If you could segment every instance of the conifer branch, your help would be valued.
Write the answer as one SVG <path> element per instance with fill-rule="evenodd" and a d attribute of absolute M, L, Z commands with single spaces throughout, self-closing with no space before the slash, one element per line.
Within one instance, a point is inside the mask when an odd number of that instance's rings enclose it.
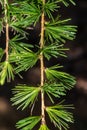
<path fill-rule="evenodd" d="M 74 4 L 73 0 L 29 0 L 19 1 L 13 2 L 9 6 L 9 0 L 0 0 L 0 3 L 3 4 L 4 10 L 4 18 L 3 20 L 5 25 L 6 33 L 6 46 L 5 50 L 6 58 L 4 62 L 0 63 L 0 84 L 3 85 L 7 79 L 7 82 L 11 81 L 11 79 L 14 79 L 14 72 L 19 75 L 19 72 L 24 71 L 26 71 L 35 65 L 39 57 L 40 63 L 40 85 L 38 88 L 38 84 L 34 87 L 35 86 L 22 85 L 18 85 L 12 90 L 14 95 L 11 99 L 13 103 L 13 105 L 18 105 L 17 109 L 21 108 L 23 110 L 28 106 L 33 108 L 32 106 L 38 98 L 39 92 L 41 92 L 41 116 L 31 116 L 21 120 L 16 124 L 16 128 L 24 130 L 33 130 L 34 127 L 41 121 L 41 122 L 39 130 L 50 130 L 46 124 L 46 116 L 45 111 L 48 115 L 50 120 L 54 125 L 56 127 L 60 130 L 63 128 L 66 130 L 68 130 L 68 123 L 72 123 L 73 121 L 73 117 L 71 113 L 66 110 L 72 107 L 70 106 L 62 105 L 58 104 L 54 106 L 46 107 L 45 104 L 45 93 L 49 98 L 53 105 L 54 101 L 54 98 L 60 98 L 60 96 L 64 96 L 65 95 L 67 90 L 69 90 L 75 85 L 75 81 L 74 77 L 64 72 L 58 70 L 62 67 L 58 65 L 55 65 L 45 69 L 44 57 L 45 59 L 46 57 L 49 61 L 51 57 L 58 58 L 58 56 L 66 56 L 64 50 L 65 52 L 66 48 L 64 48 L 64 43 L 68 40 L 73 40 L 75 37 L 76 30 L 76 26 L 68 25 L 67 26 L 67 22 L 70 20 L 69 19 L 63 20 L 59 20 L 59 15 L 55 20 L 53 13 L 54 12 L 59 8 L 58 3 L 58 2 L 62 2 L 65 6 L 68 6 L 69 2 L 70 2 Z M 21 40 L 25 41 L 24 40 L 26 34 L 25 31 L 27 27 L 36 25 L 36 22 L 38 22 L 40 17 L 41 17 L 40 21 L 41 26 L 40 33 L 40 44 L 37 52 L 33 52 L 30 48 L 33 46 L 25 43 L 26 42 L 21 42 Z M 9 27 L 18 33 L 11 39 L 9 37 Z M 45 18 L 49 17 L 49 22 L 45 22 Z M 0 48 L 1 55 L 2 57 L 3 52 Z M 10 50 L 9 47 L 9 43 L 10 45 Z M 46 79 L 45 81 L 45 77 L 46 75 Z M 47 43 L 47 45 L 44 44 Z M 10 18 L 10 23 L 9 21 Z"/>
<path fill-rule="evenodd" d="M 41 16 L 41 33 L 40 46 L 41 50 L 44 46 L 44 28 L 45 22 L 45 18 L 44 9 Z M 45 107 L 44 94 L 43 89 L 41 92 L 41 110 L 42 120 L 42 124 L 45 124 Z M 43 55 L 41 52 L 40 58 L 41 72 L 41 87 L 43 87 L 44 83 L 44 62 Z M 44 7 L 45 1 L 46 0 L 42 0 L 43 4 Z"/>

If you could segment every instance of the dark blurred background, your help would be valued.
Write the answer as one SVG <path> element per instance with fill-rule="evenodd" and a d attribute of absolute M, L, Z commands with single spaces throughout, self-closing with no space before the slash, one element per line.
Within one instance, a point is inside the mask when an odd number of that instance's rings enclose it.
<path fill-rule="evenodd" d="M 75 122 L 70 126 L 70 130 L 87 130 L 87 0 L 76 0 L 76 6 L 72 6 L 72 5 L 67 8 L 66 8 L 63 6 L 59 11 L 60 13 L 62 18 L 72 18 L 71 24 L 77 25 L 79 27 L 78 28 L 75 41 L 68 41 L 65 46 L 70 48 L 70 51 L 67 52 L 67 56 L 69 56 L 65 59 L 61 58 L 57 59 L 53 59 L 49 62 L 51 63 L 46 63 L 47 65 L 51 65 L 54 63 L 62 63 L 60 64 L 64 65 L 64 71 L 65 71 L 75 76 L 77 82 L 75 86 L 71 91 L 67 92 L 66 98 L 66 102 L 72 104 L 74 104 L 75 108 L 73 111 Z M 0 86 L 0 130 L 16 130 L 15 126 L 14 128 L 16 122 L 20 119 L 21 119 L 29 115 L 29 111 L 28 109 L 24 111 L 16 110 L 16 107 L 12 107 L 10 100 L 10 99 L 12 96 L 12 94 L 11 89 L 18 83 L 24 83 L 31 84 L 33 80 L 33 84 L 39 83 L 39 80 L 40 72 L 37 64 L 37 66 L 30 70 L 25 73 L 25 71 L 23 74 L 24 78 L 23 80 L 18 77 L 15 77 L 15 81 L 14 81 L 11 83 L 5 84 L 4 86 Z M 33 42 L 35 44 L 37 43 L 39 39 L 38 39 L 37 35 L 39 31 L 39 26 L 38 24 L 34 31 L 30 31 L 29 39 L 29 43 Z M 0 46 L 3 46 L 4 48 L 5 34 L 2 33 L 2 34 L 0 37 Z M 35 109 L 37 112 L 39 105 L 39 103 Z M 56 130 L 56 127 L 55 129 L 51 127 L 51 130 Z M 35 130 L 37 130 L 36 127 Z"/>

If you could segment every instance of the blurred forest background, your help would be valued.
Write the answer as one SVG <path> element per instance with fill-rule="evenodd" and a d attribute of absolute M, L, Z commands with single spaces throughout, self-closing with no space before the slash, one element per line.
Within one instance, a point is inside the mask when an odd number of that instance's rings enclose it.
<path fill-rule="evenodd" d="M 60 57 L 59 59 L 54 59 L 50 60 L 50 64 L 46 62 L 47 67 L 48 66 L 59 63 L 63 65 L 64 67 L 64 71 L 65 71 L 75 76 L 77 82 L 75 86 L 71 91 L 67 92 L 66 101 L 66 102 L 70 104 L 74 104 L 75 108 L 73 111 L 75 122 L 70 126 L 70 130 L 87 130 L 87 0 L 76 0 L 76 6 L 72 6 L 72 5 L 67 8 L 66 9 L 63 5 L 61 8 L 58 13 L 60 13 L 62 19 L 65 18 L 72 18 L 71 24 L 77 25 L 78 27 L 77 36 L 76 34 L 76 39 L 73 41 L 72 42 L 68 41 L 67 42 L 65 46 L 71 49 L 67 53 L 67 55 L 68 57 L 64 59 Z M 11 89 L 18 83 L 24 83 L 31 84 L 33 81 L 33 84 L 39 83 L 39 79 L 40 73 L 39 74 L 38 64 L 37 66 L 30 70 L 22 74 L 24 78 L 25 79 L 20 79 L 19 77 L 15 77 L 15 81 L 12 82 L 4 85 L 5 86 L 0 86 L 0 130 L 16 130 L 15 125 L 16 122 L 20 119 L 28 116 L 29 115 L 29 111 L 28 109 L 24 111 L 16 110 L 16 107 L 12 107 L 10 100 L 10 99 L 12 96 L 12 94 Z M 30 43 L 37 44 L 39 40 L 38 37 L 38 35 L 40 31 L 39 24 L 37 24 L 36 28 L 33 30 L 29 32 L 28 42 Z M 0 46 L 4 48 L 5 35 L 3 32 L 0 36 Z M 38 103 L 36 110 L 37 112 L 39 105 L 39 104 Z M 51 130 L 57 130 L 55 129 L 57 128 L 53 129 Z M 53 14 L 56 15 L 58 14 Z"/>

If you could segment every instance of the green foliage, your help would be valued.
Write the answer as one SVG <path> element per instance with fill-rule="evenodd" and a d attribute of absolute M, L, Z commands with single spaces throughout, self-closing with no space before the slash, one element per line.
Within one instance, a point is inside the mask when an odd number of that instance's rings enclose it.
<path fill-rule="evenodd" d="M 60 56 L 65 57 L 66 57 L 65 51 L 67 50 L 69 50 L 63 47 L 64 45 L 63 44 L 59 45 L 56 43 L 55 44 L 51 44 L 47 46 L 44 46 L 43 50 L 42 51 L 44 55 L 44 57 L 48 59 L 49 61 L 51 57 L 55 57 L 56 58 Z"/>
<path fill-rule="evenodd" d="M 1 47 L 0 49 L 0 61 L 1 61 L 4 54 L 4 51 Z"/>
<path fill-rule="evenodd" d="M 19 121 L 20 122 L 17 122 L 16 126 L 18 129 L 25 130 L 32 130 L 35 126 L 41 119 L 41 117 L 37 116 L 30 116 L 32 117 L 28 117 Z M 44 129 L 39 129 L 42 130 L 46 130 Z"/>
<path fill-rule="evenodd" d="M 21 36 L 17 35 L 19 36 L 16 36 L 12 39 L 11 39 L 9 43 L 10 43 L 10 50 L 11 52 L 9 56 L 9 59 L 11 63 L 15 63 L 16 64 L 14 69 L 16 74 L 17 73 L 18 73 L 22 71 L 26 71 L 30 68 L 34 66 L 38 59 L 38 54 L 33 52 L 34 51 L 29 50 L 34 46 L 26 43 L 21 42 L 20 40 L 24 39 L 19 37 Z"/>
<path fill-rule="evenodd" d="M 45 70 L 46 76 L 48 80 L 50 80 L 55 81 L 56 79 L 56 82 L 60 83 L 61 82 L 64 88 L 69 90 L 74 86 L 76 82 L 74 77 L 64 72 L 62 72 L 54 69 L 59 68 L 59 66 L 57 67 L 58 66 L 53 66 L 49 68 L 46 68 Z"/>
<path fill-rule="evenodd" d="M 73 121 L 73 117 L 71 113 L 69 111 L 68 113 L 66 109 L 72 109 L 73 107 L 68 105 L 64 105 L 58 104 L 60 105 L 51 106 L 46 108 L 46 112 L 47 112 L 49 117 L 51 121 L 51 123 L 52 121 L 55 126 L 56 128 L 57 126 L 59 130 L 63 130 L 61 129 L 64 128 L 66 130 L 70 127 L 68 125 L 69 121 L 71 124 Z"/>
<path fill-rule="evenodd" d="M 45 125 L 41 125 L 39 129 L 40 130 L 51 130 Z"/>
<path fill-rule="evenodd" d="M 75 2 L 73 0 L 60 0 L 66 7 L 69 6 L 69 2 L 71 2 L 73 5 L 76 5 Z M 68 1 L 70 1 L 68 2 Z"/>
<path fill-rule="evenodd" d="M 14 80 L 14 71 L 12 65 L 7 61 L 0 63 L 0 85 L 3 85 L 5 82 L 6 79 L 8 83 L 9 81 L 10 83 L 11 79 Z"/>
<path fill-rule="evenodd" d="M 54 19 L 52 15 L 52 12 L 56 11 L 58 7 L 59 9 L 59 6 L 57 6 L 57 3 L 53 1 L 52 2 L 49 0 L 48 0 L 46 4 L 44 6 L 45 16 L 46 14 L 49 18 Z"/>
<path fill-rule="evenodd" d="M 68 40 L 72 40 L 75 38 L 76 30 L 77 27 L 69 24 L 70 19 L 60 20 L 60 14 L 58 14 L 57 18 L 54 18 L 54 13 L 61 7 L 61 3 L 65 5 L 67 7 L 71 2 L 74 6 L 75 4 L 73 0 L 49 0 L 45 1 L 41 0 L 14 0 L 10 2 L 7 0 L 0 0 L 0 3 L 2 7 L 2 11 L 0 14 L 1 15 L 0 22 L 0 35 L 2 35 L 3 31 L 3 29 L 6 34 L 5 38 L 5 49 L 0 48 L 0 85 L 4 85 L 5 81 L 9 82 L 14 79 L 14 74 L 19 75 L 20 75 L 20 72 L 26 71 L 34 66 L 37 62 L 40 63 L 41 68 L 40 69 L 40 81 L 41 79 L 39 86 L 38 84 L 34 85 L 40 87 L 36 87 L 28 85 L 17 85 L 17 86 L 13 88 L 12 93 L 13 91 L 13 96 L 11 99 L 13 106 L 18 106 L 17 109 L 21 108 L 23 110 L 28 107 L 31 107 L 31 109 L 34 109 L 35 104 L 39 94 L 41 95 L 41 111 L 41 115 L 39 116 L 33 116 L 33 111 L 31 116 L 21 120 L 16 124 L 16 128 L 22 130 L 33 130 L 34 127 L 40 122 L 41 122 L 39 129 L 40 130 L 49 130 L 48 126 L 46 125 L 45 112 L 46 111 L 51 121 L 54 125 L 56 127 L 60 130 L 62 130 L 62 128 L 66 130 L 69 128 L 68 123 L 72 123 L 73 121 L 73 117 L 71 113 L 66 110 L 71 109 L 72 109 L 72 106 L 68 105 L 63 105 L 60 103 L 56 105 L 47 107 L 46 105 L 45 107 L 45 97 L 44 99 L 45 93 L 49 98 L 49 100 L 53 103 L 55 103 L 53 98 L 62 98 L 60 97 L 66 95 L 66 91 L 72 89 L 72 88 L 75 84 L 75 78 L 69 74 L 68 74 L 59 70 L 63 67 L 59 65 L 55 65 L 51 67 L 46 68 L 45 65 L 44 58 L 48 59 L 49 61 L 52 57 L 57 58 L 61 56 L 66 58 L 66 54 L 65 51 L 69 49 L 65 48 L 64 43 Z M 24 42 L 28 35 L 29 35 L 28 31 L 37 27 L 38 24 L 40 29 L 39 37 L 39 41 L 38 45 L 33 46 L 32 43 L 26 43 Z M 37 51 L 35 52 L 33 51 L 35 46 Z M 11 31 L 13 35 L 10 38 L 10 33 Z M 39 45 L 38 49 L 36 47 Z"/>
<path fill-rule="evenodd" d="M 30 48 L 33 48 L 33 45 L 22 42 L 21 42 L 24 38 L 25 37 L 20 37 L 20 35 L 17 35 L 13 37 L 9 42 L 10 46 L 10 51 L 12 52 L 16 52 L 14 53 L 19 52 L 20 53 L 21 52 L 25 52 L 30 51 Z"/>
<path fill-rule="evenodd" d="M 68 39 L 69 40 L 73 40 L 75 38 L 76 30 L 76 26 L 68 25 L 67 24 L 68 21 L 69 23 L 70 19 L 63 20 L 59 20 L 57 19 L 51 22 L 46 22 L 45 27 L 46 28 L 45 31 L 45 35 L 48 41 L 52 42 L 56 40 L 57 42 L 61 42 L 66 43 L 64 42 Z"/>
<path fill-rule="evenodd" d="M 23 111 L 27 106 L 30 106 L 34 104 L 37 99 L 40 89 L 39 87 L 35 87 L 23 85 L 19 85 L 17 86 L 13 89 L 13 91 L 14 97 L 12 98 L 11 99 L 12 102 L 14 102 L 13 105 L 20 105 L 17 107 L 19 108 L 17 109 L 22 108 Z"/>
<path fill-rule="evenodd" d="M 28 52 L 23 51 L 25 52 L 21 51 L 23 52 L 18 53 L 20 52 L 15 52 L 17 53 L 14 52 L 10 54 L 10 62 L 13 63 L 15 62 L 17 66 L 17 67 L 14 68 L 16 73 L 18 73 L 22 71 L 27 71 L 27 70 L 35 65 L 38 59 L 38 58 L 37 54 L 31 51 L 32 52 L 26 51 Z"/>
<path fill-rule="evenodd" d="M 1 18 L 0 21 L 0 34 L 3 28 L 3 23 Z"/>
<path fill-rule="evenodd" d="M 33 3 L 28 4 L 28 2 L 26 1 L 23 2 L 23 1 L 19 3 L 18 2 L 19 8 L 18 8 L 17 4 L 14 4 L 14 2 L 11 6 L 10 4 L 10 12 L 12 16 L 12 18 L 10 24 L 11 27 L 18 32 L 20 32 L 23 36 L 23 32 L 25 35 L 24 29 L 23 31 L 23 27 L 25 29 L 27 27 L 28 27 L 33 24 L 35 25 L 39 19 L 41 14 L 39 7 L 38 7 Z"/>
<path fill-rule="evenodd" d="M 66 91 L 62 83 L 58 84 L 58 83 L 51 81 L 53 82 L 46 83 L 44 84 L 43 89 L 46 93 L 50 99 L 53 104 L 54 102 L 52 96 L 56 97 L 57 98 L 61 98 L 59 97 L 64 96 Z"/>

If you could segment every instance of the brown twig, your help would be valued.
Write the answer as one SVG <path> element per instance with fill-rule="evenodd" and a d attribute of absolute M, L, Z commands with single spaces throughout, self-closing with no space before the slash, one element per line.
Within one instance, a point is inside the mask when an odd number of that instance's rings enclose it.
<path fill-rule="evenodd" d="M 5 50 L 6 56 L 6 61 L 8 61 L 8 53 L 9 41 L 9 29 L 8 18 L 7 14 L 8 16 L 7 12 L 8 13 L 7 5 L 7 1 L 5 0 L 4 0 L 4 4 L 5 14 L 5 20 L 6 32 L 6 46 Z"/>
<path fill-rule="evenodd" d="M 40 46 L 41 50 L 44 46 L 44 26 L 45 20 L 44 9 L 41 17 L 41 33 Z M 42 89 L 41 94 L 41 110 L 42 120 L 42 124 L 46 124 L 45 117 L 45 106 L 44 93 Z M 44 83 L 44 60 L 43 55 L 41 52 L 40 58 L 41 72 L 41 87 L 43 87 Z M 43 0 L 43 6 L 45 4 L 45 0 Z"/>

